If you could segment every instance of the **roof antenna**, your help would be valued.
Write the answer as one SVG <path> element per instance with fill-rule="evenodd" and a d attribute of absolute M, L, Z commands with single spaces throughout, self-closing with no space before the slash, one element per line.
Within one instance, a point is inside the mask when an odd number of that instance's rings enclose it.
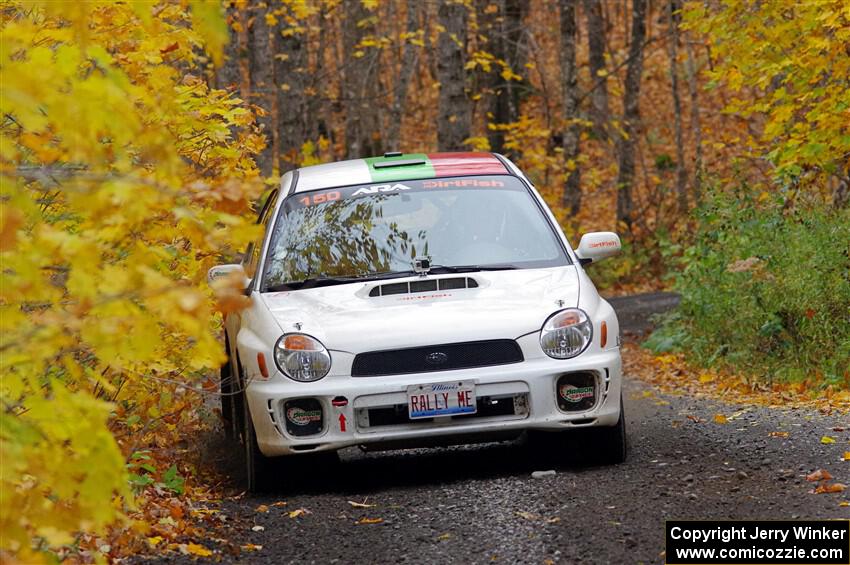
<path fill-rule="evenodd" d="M 383 156 L 385 158 L 402 157 L 403 153 L 399 151 L 392 151 L 390 152 L 385 152 Z"/>

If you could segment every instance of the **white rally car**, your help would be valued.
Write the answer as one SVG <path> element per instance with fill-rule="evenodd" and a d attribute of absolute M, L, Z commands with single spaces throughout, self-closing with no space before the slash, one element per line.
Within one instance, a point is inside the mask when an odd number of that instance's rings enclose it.
<path fill-rule="evenodd" d="M 619 236 L 608 232 L 586 234 L 574 251 L 541 196 L 516 166 L 500 155 L 486 153 L 388 154 L 383 156 L 307 167 L 284 174 L 279 188 L 269 196 L 257 220 L 265 227 L 263 238 L 249 247 L 241 264 L 213 267 L 209 279 L 243 272 L 252 306 L 225 318 L 225 342 L 229 361 L 222 370 L 223 416 L 243 446 L 249 488 L 258 489 L 282 480 L 277 463 L 284 456 L 336 451 L 349 445 L 381 449 L 482 441 L 515 437 L 527 431 L 580 431 L 592 440 L 581 443 L 603 462 L 618 463 L 626 457 L 626 438 L 622 406 L 619 328 L 615 311 L 598 294 L 582 265 L 619 252 Z"/>

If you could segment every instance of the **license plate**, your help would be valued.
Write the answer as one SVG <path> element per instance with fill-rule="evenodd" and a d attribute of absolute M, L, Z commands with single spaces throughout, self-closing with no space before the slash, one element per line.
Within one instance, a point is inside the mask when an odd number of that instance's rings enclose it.
<path fill-rule="evenodd" d="M 427 418 L 467 414 L 474 414 L 477 409 L 476 403 L 475 386 L 473 382 L 452 382 L 409 386 L 407 390 L 409 415 L 410 419 Z"/>

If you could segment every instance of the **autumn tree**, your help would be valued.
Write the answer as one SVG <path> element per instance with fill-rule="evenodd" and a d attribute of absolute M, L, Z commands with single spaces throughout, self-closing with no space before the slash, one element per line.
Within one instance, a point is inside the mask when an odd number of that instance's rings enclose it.
<path fill-rule="evenodd" d="M 343 52 L 345 59 L 342 75 L 343 79 L 340 100 L 345 106 L 345 139 L 346 155 L 349 159 L 381 154 L 384 150 L 378 119 L 377 94 L 381 92 L 380 80 L 380 52 L 374 41 L 377 17 L 374 12 L 378 9 L 359 0 L 343 0 L 343 27 L 342 34 Z"/>
<path fill-rule="evenodd" d="M 578 114 L 579 106 L 579 91 L 576 58 L 577 27 L 576 14 L 577 0 L 560 0 L 560 30 L 561 36 L 560 53 L 561 71 L 563 87 L 563 102 L 562 106 L 564 123 L 563 146 L 567 175 L 563 191 L 562 204 L 572 215 L 579 211 L 581 204 L 580 170 L 578 164 L 580 137 L 581 128 Z"/>
<path fill-rule="evenodd" d="M 437 46 L 437 78 L 440 90 L 437 126 L 438 150 L 445 151 L 465 149 L 464 141 L 471 135 L 471 106 L 467 91 L 466 57 L 467 43 L 467 25 L 468 17 L 467 8 L 461 0 L 439 0 L 438 17 L 441 28 Z"/>
<path fill-rule="evenodd" d="M 406 4 L 406 25 L 404 31 L 399 37 L 399 42 L 402 46 L 399 64 L 398 79 L 393 91 L 391 111 L 386 136 L 386 147 L 390 150 L 397 151 L 400 145 L 401 126 L 407 100 L 409 85 L 419 66 L 419 61 L 422 50 L 424 33 L 423 27 L 425 7 L 424 3 L 415 2 Z"/>
<path fill-rule="evenodd" d="M 299 153 L 302 145 L 308 138 L 308 121 L 315 123 L 320 121 L 315 111 L 307 111 L 311 100 L 315 106 L 317 89 L 310 83 L 308 60 L 308 51 L 305 24 L 306 19 L 316 15 L 318 11 L 305 6 L 292 5 L 285 3 L 275 13 L 275 20 L 279 20 L 278 27 L 277 49 L 274 56 L 275 88 L 277 95 L 277 132 L 281 174 L 300 165 Z M 308 89 L 312 96 L 307 95 Z"/>
<path fill-rule="evenodd" d="M 617 142 L 618 164 L 618 173 L 616 182 L 617 194 L 617 220 L 630 228 L 633 221 L 633 186 L 635 174 L 635 151 L 639 129 L 639 113 L 640 91 L 646 30 L 647 0 L 632 0 L 631 29 L 627 69 L 624 83 L 623 104 L 624 111 L 622 129 Z"/>
<path fill-rule="evenodd" d="M 688 213 L 687 169 L 685 163 L 685 157 L 683 133 L 682 105 L 679 84 L 679 66 L 678 59 L 680 36 L 679 30 L 680 10 L 679 3 L 675 0 L 670 0 L 667 7 L 667 19 L 669 36 L 667 40 L 670 65 L 671 95 L 674 113 L 674 129 L 676 153 L 676 180 L 675 185 L 680 215 L 684 215 Z"/>
<path fill-rule="evenodd" d="M 846 206 L 850 201 L 850 123 L 845 110 L 850 106 L 850 90 L 846 86 L 850 73 L 850 57 L 847 46 L 850 39 L 850 17 L 845 0 L 788 3 L 774 2 L 754 3 L 743 0 L 726 0 L 720 8 L 695 2 L 687 4 L 686 19 L 688 28 L 706 35 L 711 42 L 715 64 L 707 74 L 736 93 L 724 111 L 746 118 L 759 118 L 758 132 L 753 137 L 760 153 L 772 163 L 776 177 L 790 184 L 799 196 L 808 192 L 830 198 L 836 207 Z"/>
<path fill-rule="evenodd" d="M 175 429 L 198 400 L 192 392 L 222 361 L 205 274 L 221 252 L 230 253 L 257 235 L 246 213 L 257 194 L 254 154 L 263 147 L 249 111 L 226 91 L 209 89 L 203 69 L 209 62 L 219 63 L 228 32 L 217 3 L 164 4 L 107 2 L 22 4 L 7 1 L 0 14 L 2 88 L 0 92 L 0 261 L 0 370 L 2 374 L 0 430 L 0 551 L 28 564 L 40 560 L 50 548 L 78 546 L 81 533 L 101 533 L 135 503 L 126 471 L 134 454 L 122 452 L 163 427 L 166 413 Z M 141 472 L 161 477 L 154 465 Z"/>
<path fill-rule="evenodd" d="M 584 0 L 583 4 L 586 17 L 588 51 L 589 55 L 588 62 L 590 73 L 590 95 L 591 107 L 590 116 L 593 123 L 593 130 L 598 139 L 607 139 L 607 126 L 609 118 L 609 110 L 607 80 L 607 71 L 605 58 L 606 40 L 605 22 L 603 17 L 602 0 Z"/>
<path fill-rule="evenodd" d="M 265 139 L 265 148 L 257 158 L 258 167 L 264 176 L 270 176 L 278 167 L 278 158 L 280 151 L 278 142 L 279 132 L 277 125 L 278 99 L 278 88 L 275 71 L 275 60 L 278 48 L 278 39 L 277 20 L 269 5 L 264 2 L 253 3 L 251 37 L 249 53 L 251 84 L 251 101 L 263 110 L 257 119 Z"/>

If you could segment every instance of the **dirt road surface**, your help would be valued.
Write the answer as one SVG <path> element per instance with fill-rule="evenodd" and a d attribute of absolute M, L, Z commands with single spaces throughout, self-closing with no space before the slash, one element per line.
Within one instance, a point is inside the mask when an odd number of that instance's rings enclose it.
<path fill-rule="evenodd" d="M 221 506 L 230 523 L 220 534 L 235 543 L 262 545 L 262 549 L 222 559 L 252 563 L 663 563 L 665 519 L 781 519 L 850 517 L 850 508 L 838 504 L 850 498 L 850 490 L 837 494 L 812 494 L 813 485 L 804 476 L 820 467 L 829 470 L 837 482 L 850 484 L 850 462 L 841 461 L 843 452 L 850 450 L 850 424 L 847 417 L 802 411 L 750 408 L 683 396 L 664 396 L 626 375 L 625 398 L 630 453 L 626 463 L 609 467 L 589 466 L 578 461 L 557 466 L 538 447 L 522 442 L 367 454 L 353 448 L 342 453 L 342 462 L 304 477 L 297 491 L 230 499 Z M 651 314 L 674 307 L 678 297 L 665 292 L 610 300 L 620 314 L 626 339 L 633 339 L 649 327 Z M 712 420 L 717 412 L 736 416 L 723 426 Z M 556 471 L 546 478 L 532 478 L 534 471 Z M 304 508 L 303 515 L 290 519 L 289 512 Z M 822 444 L 822 436 L 834 437 L 836 443 Z M 366 508 L 353 507 L 349 501 L 370 505 Z M 259 505 L 268 505 L 268 512 L 257 512 Z M 359 523 L 365 518 L 378 523 Z"/>

